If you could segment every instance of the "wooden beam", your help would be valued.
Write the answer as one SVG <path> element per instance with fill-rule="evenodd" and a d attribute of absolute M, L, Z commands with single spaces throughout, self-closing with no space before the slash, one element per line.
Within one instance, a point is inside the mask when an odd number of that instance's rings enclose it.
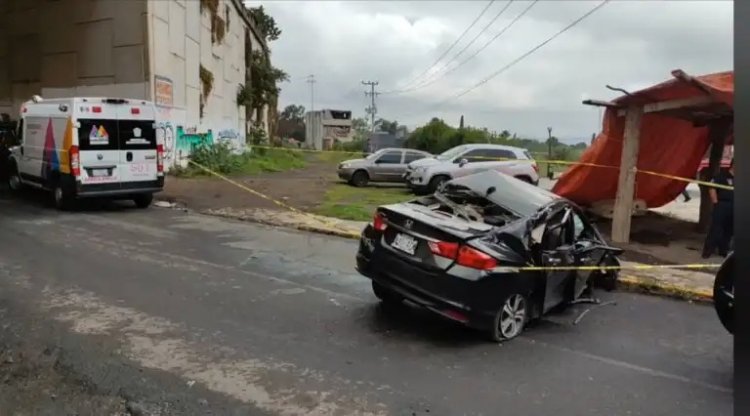
<path fill-rule="evenodd" d="M 710 90 L 704 85 L 699 82 L 693 77 L 689 75 L 682 70 L 678 69 L 671 72 L 672 76 L 695 87 L 699 89 L 707 95 L 712 96 L 713 94 L 711 90 Z"/>
<path fill-rule="evenodd" d="M 631 220 L 633 207 L 636 173 L 635 169 L 637 163 L 641 124 L 644 107 L 632 106 L 627 109 L 623 139 L 621 160 L 618 181 L 618 185 L 613 213 L 612 229 L 611 236 L 614 243 L 629 243 Z"/>
<path fill-rule="evenodd" d="M 623 108 L 619 105 L 608 101 L 598 100 L 588 99 L 581 102 L 585 105 L 588 105 L 604 107 L 613 108 Z"/>
<path fill-rule="evenodd" d="M 699 96 L 685 99 L 671 100 L 652 103 L 644 105 L 644 113 L 653 113 L 680 109 L 697 108 L 703 107 L 717 103 L 712 97 L 706 96 Z M 627 110 L 620 110 L 617 116 L 624 116 Z"/>

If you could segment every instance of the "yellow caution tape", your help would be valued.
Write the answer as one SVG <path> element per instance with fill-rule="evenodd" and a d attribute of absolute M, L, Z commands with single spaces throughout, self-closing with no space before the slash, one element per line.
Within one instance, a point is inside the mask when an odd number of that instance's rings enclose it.
<path fill-rule="evenodd" d="M 693 270 L 698 269 L 705 269 L 720 268 L 722 264 L 664 264 L 660 265 L 638 264 L 633 265 L 621 266 L 529 266 L 519 267 L 518 270 L 523 271 L 573 271 L 577 270 L 588 271 L 628 270 L 643 270 L 666 269 L 689 269 Z"/>
<path fill-rule="evenodd" d="M 557 160 L 551 159 L 547 160 L 541 159 L 525 160 L 505 158 L 483 157 L 480 156 L 472 158 L 499 161 L 511 161 L 533 163 L 544 163 L 554 165 L 579 165 L 600 168 L 614 169 L 619 170 L 619 166 L 604 165 L 592 163 L 576 161 Z M 734 190 L 733 186 L 714 183 L 691 178 L 682 177 L 636 168 L 635 172 L 656 176 L 677 180 L 689 183 L 694 183 L 702 186 L 730 190 Z M 357 152 L 332 150 L 328 151 L 309 149 L 262 146 L 253 145 L 252 147 L 262 149 L 295 151 L 313 153 L 336 153 L 356 155 L 360 155 L 365 152 Z"/>
<path fill-rule="evenodd" d="M 319 221 L 327 225 L 335 228 L 336 224 L 324 217 L 318 216 L 314 216 L 311 214 L 296 208 L 290 205 L 266 195 L 233 180 L 203 165 L 188 159 L 188 162 L 209 173 L 252 194 L 298 214 L 314 218 Z M 357 238 L 360 234 L 356 234 Z"/>
<path fill-rule="evenodd" d="M 506 272 L 539 271 L 597 271 L 620 270 L 642 270 L 665 269 L 700 269 L 719 268 L 722 264 L 687 264 L 677 265 L 669 264 L 659 265 L 638 264 L 626 266 L 528 266 L 516 267 L 503 267 L 502 270 Z M 188 162 L 209 173 L 252 194 L 298 214 L 312 218 L 335 229 L 337 224 L 323 217 L 314 215 L 298 209 L 292 206 L 239 183 L 209 168 L 189 159 Z M 339 234 L 357 238 L 361 235 L 358 233 L 351 233 L 341 231 Z"/>

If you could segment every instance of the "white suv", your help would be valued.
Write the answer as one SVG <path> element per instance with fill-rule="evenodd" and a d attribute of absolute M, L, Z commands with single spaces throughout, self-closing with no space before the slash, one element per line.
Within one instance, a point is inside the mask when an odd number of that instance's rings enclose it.
<path fill-rule="evenodd" d="M 526 149 L 502 145 L 484 144 L 468 144 L 452 148 L 433 158 L 426 158 L 410 163 L 404 176 L 408 186 L 417 194 L 432 193 L 444 182 L 451 179 L 488 170 L 496 170 L 537 186 L 539 181 L 538 166 Z"/>

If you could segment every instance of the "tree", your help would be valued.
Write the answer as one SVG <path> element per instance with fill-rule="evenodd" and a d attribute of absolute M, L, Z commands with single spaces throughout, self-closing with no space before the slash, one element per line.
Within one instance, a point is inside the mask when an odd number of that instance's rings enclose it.
<path fill-rule="evenodd" d="M 274 96 L 278 96 L 280 89 L 277 84 L 288 80 L 288 76 L 284 71 L 272 66 L 267 55 L 262 51 L 253 51 L 251 61 L 251 86 L 250 99 L 253 110 L 259 111 L 265 106 L 271 103 Z"/>
<path fill-rule="evenodd" d="M 354 118 L 352 121 L 352 127 L 355 131 L 360 132 L 367 132 L 368 130 L 368 121 L 364 118 Z"/>
<path fill-rule="evenodd" d="M 380 130 L 386 132 L 390 134 L 396 134 L 397 131 L 399 126 L 397 121 L 389 121 L 381 118 L 376 121 L 376 126 L 379 126 Z"/>
<path fill-rule="evenodd" d="M 286 106 L 284 110 L 280 113 L 280 118 L 284 120 L 295 121 L 302 121 L 304 117 L 305 111 L 305 107 L 302 105 L 296 105 L 292 104 L 287 106 Z"/>
<path fill-rule="evenodd" d="M 301 105 L 296 105 L 293 104 L 286 106 L 279 116 L 278 135 L 285 138 L 290 137 L 301 142 L 305 140 L 305 126 L 304 121 L 305 107 Z"/>
<path fill-rule="evenodd" d="M 258 29 L 264 37 L 267 42 L 274 41 L 278 39 L 282 32 L 277 26 L 274 18 L 266 14 L 262 5 L 256 8 L 249 8 L 247 9 L 251 17 L 254 21 Z"/>

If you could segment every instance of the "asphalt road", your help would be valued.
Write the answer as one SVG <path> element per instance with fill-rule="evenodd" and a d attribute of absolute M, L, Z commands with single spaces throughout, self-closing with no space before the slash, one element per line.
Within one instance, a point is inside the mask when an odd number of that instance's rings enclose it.
<path fill-rule="evenodd" d="M 576 326 L 571 323 L 584 308 L 547 318 L 513 341 L 499 345 L 486 342 L 481 335 L 413 308 L 382 309 L 370 291 L 369 282 L 354 272 L 354 241 L 291 231 L 158 208 L 142 210 L 112 206 L 64 214 L 42 206 L 36 198 L 17 200 L 0 193 L 0 302 L 20 319 L 34 320 L 33 331 L 65 349 L 65 365 L 95 389 L 111 391 L 149 403 L 168 403 L 174 414 L 343 415 L 682 415 L 730 415 L 732 411 L 732 341 L 708 306 L 624 293 L 602 294 L 603 299 L 617 302 L 591 310 Z"/>

